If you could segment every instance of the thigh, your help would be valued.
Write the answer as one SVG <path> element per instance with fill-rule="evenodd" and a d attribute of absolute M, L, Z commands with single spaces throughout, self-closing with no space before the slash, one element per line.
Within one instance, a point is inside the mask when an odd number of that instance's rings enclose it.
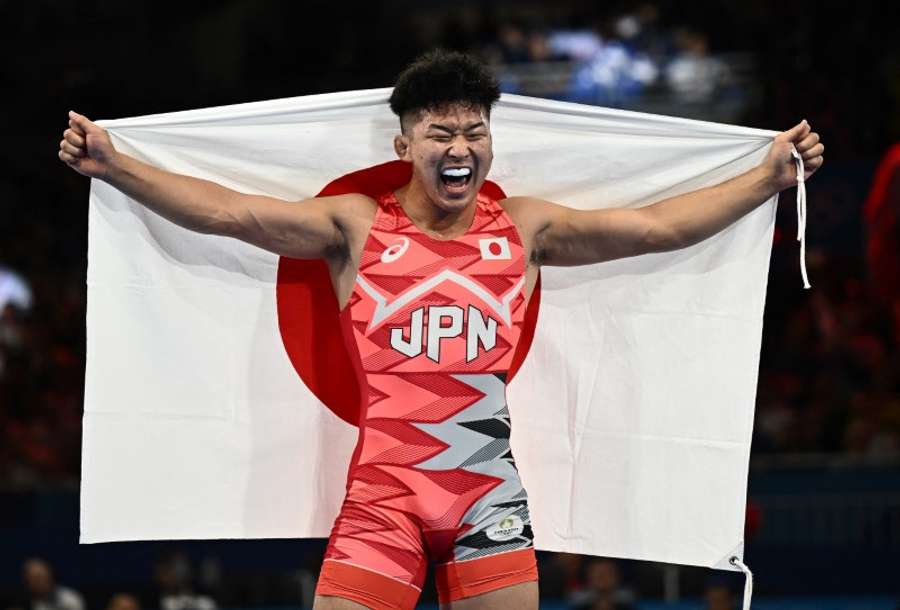
<path fill-rule="evenodd" d="M 501 589 L 491 591 L 478 595 L 440 604 L 441 610 L 538 610 L 539 589 L 537 580 L 508 586 Z"/>
<path fill-rule="evenodd" d="M 410 516 L 400 511 L 387 509 L 362 502 L 356 496 L 364 494 L 364 487 L 354 482 L 333 527 L 317 583 L 315 610 L 336 610 L 366 608 L 377 610 L 413 610 L 420 594 L 427 567 L 427 559 L 419 526 Z"/>
<path fill-rule="evenodd" d="M 370 610 L 368 606 L 341 597 L 316 595 L 314 599 L 313 610 Z"/>
<path fill-rule="evenodd" d="M 482 599 L 489 593 L 502 592 L 497 594 L 499 598 L 511 597 L 517 599 L 521 596 L 536 595 L 538 575 L 536 557 L 533 547 L 484 556 L 469 560 L 449 562 L 435 565 L 435 582 L 441 607 L 470 607 L 456 605 L 464 600 L 477 598 Z"/>

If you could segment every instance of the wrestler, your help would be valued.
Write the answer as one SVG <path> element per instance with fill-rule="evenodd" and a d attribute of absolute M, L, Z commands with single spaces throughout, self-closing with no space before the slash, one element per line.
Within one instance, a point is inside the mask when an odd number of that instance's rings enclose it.
<path fill-rule="evenodd" d="M 163 171 L 116 151 L 106 131 L 73 111 L 60 146 L 59 158 L 80 173 L 106 182 L 160 215 L 190 230 L 234 237 L 283 256 L 325 260 L 340 309 L 343 337 L 365 396 L 360 404 L 359 439 L 348 470 L 347 492 L 330 537 L 316 592 L 315 609 L 414 609 L 428 566 L 433 564 L 442 609 L 538 608 L 537 574 L 528 504 L 509 445 L 510 418 L 505 395 L 506 377 L 522 326 L 524 311 L 542 265 L 578 265 L 686 247 L 714 235 L 796 181 L 792 144 L 803 158 L 807 179 L 823 164 L 823 144 L 805 121 L 778 135 L 761 165 L 726 182 L 639 208 L 582 210 L 528 196 L 495 200 L 480 192 L 492 165 L 491 108 L 500 97 L 496 81 L 483 65 L 463 54 L 436 51 L 419 58 L 399 76 L 390 101 L 401 127 L 393 142 L 397 157 L 413 166 L 410 183 L 375 198 L 353 193 L 294 202 L 236 192 L 211 182 Z"/>

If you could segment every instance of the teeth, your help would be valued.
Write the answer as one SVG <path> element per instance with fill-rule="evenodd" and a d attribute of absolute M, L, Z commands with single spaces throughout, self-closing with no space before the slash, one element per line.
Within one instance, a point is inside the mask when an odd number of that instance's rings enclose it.
<path fill-rule="evenodd" d="M 472 171 L 468 168 L 451 168 L 443 170 L 442 174 L 444 175 L 458 177 L 468 176 Z"/>

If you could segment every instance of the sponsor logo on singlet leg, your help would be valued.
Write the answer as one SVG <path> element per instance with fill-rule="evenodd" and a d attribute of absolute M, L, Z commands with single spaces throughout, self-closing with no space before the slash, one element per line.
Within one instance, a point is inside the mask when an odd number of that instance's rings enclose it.
<path fill-rule="evenodd" d="M 485 533 L 489 539 L 499 542 L 507 541 L 517 537 L 524 531 L 524 524 L 521 518 L 516 515 L 509 515 L 502 519 L 495 525 L 486 529 Z"/>

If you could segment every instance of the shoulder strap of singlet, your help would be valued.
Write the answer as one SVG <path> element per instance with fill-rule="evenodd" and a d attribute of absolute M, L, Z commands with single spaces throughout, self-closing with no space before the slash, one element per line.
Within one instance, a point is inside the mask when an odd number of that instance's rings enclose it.
<path fill-rule="evenodd" d="M 396 229 L 402 223 L 402 214 L 398 212 L 399 204 L 392 189 L 375 197 L 378 207 L 373 227 L 382 230 L 390 231 Z"/>

